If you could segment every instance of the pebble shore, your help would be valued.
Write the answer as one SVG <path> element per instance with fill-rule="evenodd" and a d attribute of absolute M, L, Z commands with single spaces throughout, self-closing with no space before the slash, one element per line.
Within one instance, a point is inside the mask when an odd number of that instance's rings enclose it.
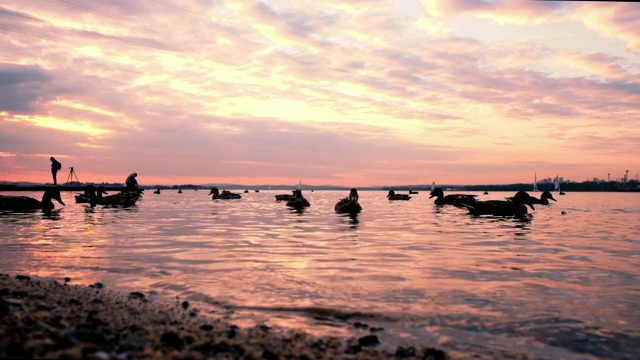
<path fill-rule="evenodd" d="M 359 338 L 317 337 L 298 331 L 273 329 L 263 325 L 250 328 L 240 328 L 225 321 L 198 314 L 187 301 L 170 304 L 151 301 L 141 292 L 125 294 L 108 290 L 98 283 L 88 286 L 71 285 L 68 278 L 58 280 L 18 275 L 0 274 L 0 358 L 12 357 L 16 358 L 115 359 L 262 359 L 270 360 L 287 359 L 311 360 L 320 359 L 448 359 L 447 354 L 440 350 L 428 347 L 399 347 L 394 350 L 383 349 L 376 335 L 370 335 Z"/>

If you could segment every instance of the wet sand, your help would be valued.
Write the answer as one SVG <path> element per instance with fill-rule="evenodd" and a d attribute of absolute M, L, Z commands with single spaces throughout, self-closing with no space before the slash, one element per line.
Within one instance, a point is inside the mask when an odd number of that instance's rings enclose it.
<path fill-rule="evenodd" d="M 370 335 L 359 338 L 317 337 L 298 331 L 257 326 L 250 328 L 240 328 L 222 320 L 200 314 L 188 302 L 162 303 L 150 300 L 141 292 L 121 293 L 105 289 L 98 283 L 88 286 L 71 285 L 68 278 L 59 280 L 18 275 L 0 274 L 0 357 L 115 359 L 298 359 L 448 359 L 444 352 L 427 346 L 401 347 L 391 350 L 381 345 L 376 335 Z"/>

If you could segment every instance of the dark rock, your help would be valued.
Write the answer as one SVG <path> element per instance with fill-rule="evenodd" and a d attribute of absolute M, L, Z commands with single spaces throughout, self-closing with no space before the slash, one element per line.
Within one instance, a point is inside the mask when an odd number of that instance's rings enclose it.
<path fill-rule="evenodd" d="M 132 292 L 129 294 L 129 298 L 136 299 L 144 299 L 145 297 L 145 295 L 139 292 Z"/>
<path fill-rule="evenodd" d="M 264 349 L 262 354 L 262 358 L 266 360 L 279 360 L 279 357 L 274 353 L 268 349 Z"/>
<path fill-rule="evenodd" d="M 2 299 L 0 299 L 0 319 L 1 319 L 10 313 L 9 304 L 5 301 Z"/>
<path fill-rule="evenodd" d="M 77 300 L 72 298 L 73 299 L 70 299 L 68 303 L 70 304 L 68 305 L 81 305 L 81 302 Z"/>
<path fill-rule="evenodd" d="M 261 330 L 265 332 L 269 332 L 268 331 L 270 328 L 266 325 L 262 324 L 264 325 L 260 325 L 259 328 Z"/>
<path fill-rule="evenodd" d="M 101 351 L 110 352 L 113 348 L 114 344 L 108 341 L 101 332 L 97 331 L 94 329 L 79 326 L 74 330 L 70 331 L 67 335 L 77 340 L 88 344 L 93 345 L 92 348 L 96 348 Z"/>
<path fill-rule="evenodd" d="M 238 327 L 234 325 L 231 325 L 227 331 L 226 334 L 228 339 L 232 339 L 237 335 L 237 331 Z"/>
<path fill-rule="evenodd" d="M 353 324 L 356 329 L 365 329 L 369 327 L 368 325 L 363 323 L 357 322 L 356 322 Z"/>
<path fill-rule="evenodd" d="M 349 345 L 345 350 L 345 354 L 347 354 L 351 355 L 359 353 L 362 349 L 363 348 L 359 345 Z"/>
<path fill-rule="evenodd" d="M 91 301 L 94 303 L 99 304 L 103 304 L 104 302 L 103 300 L 96 298 L 95 298 Z"/>
<path fill-rule="evenodd" d="M 209 325 L 202 325 L 201 324 L 200 329 L 205 331 L 209 331 L 213 330 L 213 326 Z"/>
<path fill-rule="evenodd" d="M 176 333 L 172 331 L 170 332 L 163 333 L 160 339 L 161 342 L 166 346 L 176 349 L 180 350 L 184 346 L 184 342 L 177 333 Z"/>
<path fill-rule="evenodd" d="M 96 283 L 95 283 L 91 285 L 88 286 L 91 288 L 101 289 L 105 287 L 104 286 L 102 283 L 98 282 Z"/>
<path fill-rule="evenodd" d="M 423 357 L 424 360 L 446 360 L 447 358 L 446 354 L 444 351 L 432 348 L 427 348 L 429 349 L 426 349 L 424 354 Z"/>
<path fill-rule="evenodd" d="M 6 347 L 5 352 L 6 356 L 9 358 L 31 358 L 31 357 L 25 350 L 23 346 L 15 343 L 11 343 Z"/>
<path fill-rule="evenodd" d="M 16 278 L 18 280 L 30 280 L 30 276 L 22 275 L 16 275 L 15 279 Z"/>
<path fill-rule="evenodd" d="M 129 326 L 128 329 L 131 333 L 136 333 L 137 331 L 142 329 L 142 328 L 135 324 L 133 324 Z"/>
<path fill-rule="evenodd" d="M 40 304 L 36 306 L 36 311 L 50 311 L 51 309 L 51 307 L 47 305 L 43 304 Z"/>
<path fill-rule="evenodd" d="M 67 277 L 65 277 L 64 280 L 65 284 L 66 283 L 71 281 L 71 278 Z"/>
<path fill-rule="evenodd" d="M 93 324 L 97 326 L 104 325 L 108 324 L 95 316 L 94 312 L 91 312 L 87 315 L 86 320 L 87 322 Z"/>
<path fill-rule="evenodd" d="M 369 335 L 358 339 L 358 342 L 360 346 L 366 347 L 371 346 L 375 346 L 380 344 L 378 337 L 375 335 Z"/>
<path fill-rule="evenodd" d="M 405 348 L 401 346 L 400 346 L 396 349 L 395 356 L 401 358 L 407 358 L 416 356 L 416 351 L 415 347 L 411 347 Z"/>
<path fill-rule="evenodd" d="M 384 331 L 384 328 L 380 327 L 379 328 L 377 327 L 371 327 L 369 330 L 371 333 Z"/>
<path fill-rule="evenodd" d="M 189 303 L 188 301 L 184 301 L 181 305 L 184 310 L 185 308 L 185 310 L 189 307 Z"/>

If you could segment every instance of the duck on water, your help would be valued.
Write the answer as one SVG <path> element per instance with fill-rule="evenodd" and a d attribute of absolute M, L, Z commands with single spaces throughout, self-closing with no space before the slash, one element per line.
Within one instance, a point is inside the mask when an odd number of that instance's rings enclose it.
<path fill-rule="evenodd" d="M 220 193 L 218 188 L 217 187 L 213 187 L 208 195 L 212 195 L 212 200 L 219 199 L 225 200 L 230 199 L 241 199 L 241 195 L 240 194 L 229 192 L 231 191 L 224 190 Z"/>
<path fill-rule="evenodd" d="M 527 205 L 534 211 L 533 200 L 534 198 L 524 191 L 521 191 L 516 193 L 513 197 L 506 198 L 506 200 L 496 200 L 476 201 L 472 203 L 453 203 L 457 206 L 466 208 L 471 215 L 477 216 L 486 215 L 502 217 L 510 217 L 523 218 L 528 214 Z"/>
<path fill-rule="evenodd" d="M 47 189 L 44 193 L 41 201 L 25 196 L 12 196 L 0 195 L 0 211 L 19 212 L 31 212 L 41 210 L 45 214 L 49 215 L 55 207 L 52 200 L 55 200 L 62 205 L 65 205 L 61 198 L 60 192 L 58 188 L 53 188 L 51 189 Z"/>
<path fill-rule="evenodd" d="M 131 191 L 128 189 L 122 189 L 120 193 L 115 194 L 107 196 L 102 196 L 103 194 L 107 194 L 103 186 L 98 186 L 96 193 L 96 197 L 90 201 L 92 207 L 96 205 L 102 205 L 106 207 L 127 207 L 135 205 L 140 196 L 142 189 L 132 189 Z"/>
<path fill-rule="evenodd" d="M 362 211 L 362 208 L 358 201 L 359 196 L 356 188 L 352 188 L 348 197 L 341 199 L 335 206 L 335 210 L 337 213 L 341 213 L 356 214 Z"/>
<path fill-rule="evenodd" d="M 294 198 L 295 194 L 294 196 L 296 190 L 292 190 L 292 194 L 283 194 L 275 195 L 276 202 L 277 201 L 288 201 Z"/>
<path fill-rule="evenodd" d="M 412 197 L 406 194 L 396 194 L 394 190 L 389 190 L 389 191 L 387 196 L 388 200 L 410 200 L 411 198 Z"/>
<path fill-rule="evenodd" d="M 440 205 L 458 205 L 462 203 L 472 203 L 476 201 L 476 195 L 466 194 L 450 194 L 445 196 L 443 190 L 439 187 L 435 187 L 430 193 L 430 199 L 436 197 L 433 204 Z"/>
<path fill-rule="evenodd" d="M 290 207 L 296 210 L 301 210 L 307 207 L 310 207 L 310 203 L 307 199 L 303 197 L 302 193 L 303 192 L 299 189 L 293 191 L 293 198 L 288 201 L 287 200 L 286 206 Z"/>
<path fill-rule="evenodd" d="M 549 205 L 550 204 L 549 200 L 557 201 L 549 191 L 545 191 L 541 194 L 540 199 L 532 196 L 531 199 L 533 204 Z"/>
<path fill-rule="evenodd" d="M 100 195 L 108 193 L 105 191 L 103 186 L 99 186 L 97 190 L 96 189 L 93 185 L 89 184 L 90 185 L 87 185 L 83 194 L 81 194 L 75 195 L 75 199 L 76 203 L 89 203 L 93 200 L 97 198 L 98 196 L 96 191 L 100 192 Z"/>

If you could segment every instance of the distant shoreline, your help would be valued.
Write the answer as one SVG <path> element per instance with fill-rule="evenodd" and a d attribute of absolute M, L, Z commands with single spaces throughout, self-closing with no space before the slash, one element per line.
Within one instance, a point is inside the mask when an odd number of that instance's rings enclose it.
<path fill-rule="evenodd" d="M 233 184 L 216 184 L 212 185 L 146 185 L 139 187 L 142 189 L 181 190 L 209 190 L 213 187 L 230 190 L 269 191 L 267 190 L 288 191 L 298 188 L 298 185 L 269 185 L 249 186 Z M 640 186 L 631 180 L 628 184 L 613 182 L 598 183 L 594 182 L 570 183 L 562 184 L 562 191 L 567 192 L 640 192 Z M 0 191 L 45 191 L 56 186 L 62 191 L 84 191 L 87 185 L 104 186 L 106 191 L 119 191 L 125 187 L 121 184 L 95 184 L 91 183 L 74 185 L 31 184 L 27 185 L 11 183 L 7 184 L 0 184 Z M 501 185 L 436 185 L 446 191 L 523 191 L 532 192 L 532 184 L 505 184 Z M 401 186 L 384 186 L 358 187 L 358 191 L 387 191 L 392 189 L 396 191 L 406 191 L 427 192 L 431 191 L 432 185 L 403 185 Z M 348 186 L 315 186 L 302 184 L 303 191 L 328 190 L 350 190 Z M 554 192 L 553 184 L 542 184 L 538 184 L 539 192 L 548 191 Z"/>

